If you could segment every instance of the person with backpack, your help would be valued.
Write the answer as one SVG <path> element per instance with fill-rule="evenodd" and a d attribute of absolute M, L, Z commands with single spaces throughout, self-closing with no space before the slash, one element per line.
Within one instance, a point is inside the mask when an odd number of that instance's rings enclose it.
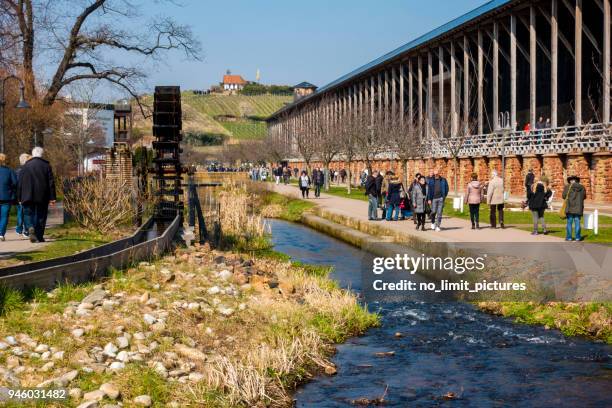
<path fill-rule="evenodd" d="M 580 182 L 580 178 L 576 175 L 568 177 L 567 182 L 569 183 L 565 186 L 562 197 L 565 200 L 564 205 L 564 213 L 566 217 L 566 241 L 582 241 L 580 224 L 584 211 L 584 203 L 586 196 L 586 191 L 584 187 Z M 574 239 L 572 232 L 576 233 Z"/>
<path fill-rule="evenodd" d="M 389 179 L 388 183 L 387 196 L 386 220 L 389 221 L 393 220 L 398 221 L 400 209 L 401 194 L 403 186 L 399 178 L 392 173 L 392 175 Z"/>
<path fill-rule="evenodd" d="M 545 236 L 547 234 L 547 230 L 544 215 L 547 205 L 548 200 L 552 195 L 552 191 L 546 188 L 542 181 L 538 181 L 534 189 L 527 190 L 528 200 L 528 206 L 532 213 L 533 223 L 533 230 L 532 235 L 538 235 L 538 228 L 540 222 L 542 225 L 542 232 Z"/>

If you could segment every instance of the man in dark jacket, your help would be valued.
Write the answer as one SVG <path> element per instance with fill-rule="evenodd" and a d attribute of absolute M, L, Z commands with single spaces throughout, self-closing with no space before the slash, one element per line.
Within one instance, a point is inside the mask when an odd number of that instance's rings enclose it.
<path fill-rule="evenodd" d="M 17 199 L 23 205 L 25 226 L 28 231 L 31 242 L 44 242 L 44 233 L 46 224 L 49 202 L 54 206 L 56 199 L 56 193 L 53 173 L 49 162 L 41 158 L 44 152 L 41 147 L 35 147 L 32 151 L 32 158 L 22 168 L 18 182 L 17 193 Z"/>
<path fill-rule="evenodd" d="M 365 193 L 368 198 L 368 219 L 373 221 L 377 221 L 378 219 L 377 211 L 378 207 L 378 200 L 379 190 L 377 186 L 377 180 L 378 172 L 374 171 L 372 175 L 370 175 L 366 178 L 365 189 L 366 189 Z"/>
<path fill-rule="evenodd" d="M 313 182 L 315 186 L 315 197 L 320 197 L 320 194 L 321 188 L 324 184 L 324 173 L 319 167 L 314 170 L 313 171 L 312 176 Z"/>
<path fill-rule="evenodd" d="M 17 181 L 16 175 L 13 170 L 6 166 L 6 155 L 0 152 L 0 241 L 4 241 L 8 223 L 10 208 L 15 196 L 15 192 Z"/>
<path fill-rule="evenodd" d="M 527 198 L 529 199 L 530 193 L 531 191 L 532 193 L 532 186 L 534 185 L 535 181 L 535 176 L 531 167 L 525 177 L 525 181 L 524 186 L 525 184 Z"/>
<path fill-rule="evenodd" d="M 433 172 L 433 176 L 428 181 L 428 194 L 427 198 L 428 202 L 431 207 L 431 229 L 439 232 L 442 218 L 444 203 L 449 191 L 447 180 L 441 176 L 436 168 Z"/>
<path fill-rule="evenodd" d="M 580 178 L 574 175 L 567 178 L 568 183 L 565 187 L 562 196 L 563 199 L 567 201 L 565 213 L 567 217 L 566 226 L 566 241 L 581 241 L 581 229 L 580 225 L 582 216 L 584 212 L 584 201 L 586 197 L 586 190 L 580 183 Z M 572 237 L 572 225 L 574 226 L 575 234 L 575 238 Z"/>

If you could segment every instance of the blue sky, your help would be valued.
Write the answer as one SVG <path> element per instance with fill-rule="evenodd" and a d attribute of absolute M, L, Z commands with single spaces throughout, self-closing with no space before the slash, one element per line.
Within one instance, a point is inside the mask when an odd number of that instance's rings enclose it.
<path fill-rule="evenodd" d="M 293 85 L 305 80 L 321 86 L 428 31 L 485 3 L 485 0 L 312 0 L 306 1 L 284 0 L 179 0 L 180 6 L 165 4 L 151 7 L 151 15 L 173 15 L 177 21 L 191 25 L 196 36 L 202 42 L 203 60 L 198 62 L 190 62 L 175 54 L 164 63 L 151 70 L 149 85 L 177 84 L 186 89 L 206 89 L 212 84 L 218 83 L 226 69 L 254 81 L 257 68 L 261 70 L 261 82 Z"/>

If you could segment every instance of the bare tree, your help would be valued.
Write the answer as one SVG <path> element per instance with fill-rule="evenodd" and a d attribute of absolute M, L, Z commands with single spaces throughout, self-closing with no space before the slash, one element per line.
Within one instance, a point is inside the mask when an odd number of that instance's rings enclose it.
<path fill-rule="evenodd" d="M 316 156 L 318 148 L 317 144 L 318 140 L 315 141 L 312 122 L 313 123 L 312 117 L 302 117 L 297 120 L 293 130 L 293 135 L 298 153 L 305 162 L 308 173 L 311 171 L 311 163 Z M 303 112 L 308 115 L 312 113 L 310 109 Z"/>
<path fill-rule="evenodd" d="M 351 191 L 352 183 L 351 165 L 357 156 L 358 152 L 357 141 L 359 133 L 363 131 L 362 127 L 363 125 L 360 115 L 342 115 L 334 125 L 338 136 L 341 149 L 341 153 L 347 166 L 347 174 L 348 180 L 347 187 L 347 191 L 350 195 Z"/>
<path fill-rule="evenodd" d="M 334 105 L 330 98 L 324 97 L 317 102 L 314 112 L 313 137 L 316 142 L 316 155 L 322 161 L 324 168 L 324 187 L 327 192 L 329 188 L 330 163 L 337 157 L 341 150 L 341 146 L 336 126 L 337 122 L 337 118 L 336 113 L 333 109 Z"/>
<path fill-rule="evenodd" d="M 147 76 L 141 68 L 148 60 L 159 60 L 166 50 L 181 50 L 188 59 L 199 59 L 200 45 L 193 35 L 189 26 L 179 24 L 166 16 L 147 22 L 143 21 L 140 12 L 151 2 L 128 0 L 0 0 L 0 10 L 3 16 L 0 20 L 0 28 L 7 29 L 0 32 L 0 44 L 12 44 L 14 54 L 19 56 L 28 94 L 34 99 L 37 95 L 37 80 L 34 70 L 34 65 L 44 59 L 52 76 L 41 97 L 42 105 L 50 106 L 66 86 L 81 80 L 103 80 L 127 92 L 140 103 L 137 86 Z M 116 63 L 110 59 L 111 54 L 123 63 Z M 141 27 L 141 32 L 136 31 L 136 27 Z"/>
<path fill-rule="evenodd" d="M 459 160 L 461 153 L 467 142 L 474 133 L 476 129 L 476 123 L 473 119 L 465 122 L 464 118 L 458 121 L 456 134 L 452 135 L 452 119 L 450 113 L 444 122 L 443 131 L 441 134 L 437 129 L 432 130 L 428 148 L 432 150 L 437 147 L 444 151 L 453 159 L 454 167 L 454 191 L 456 196 L 458 189 L 458 176 Z"/>
<path fill-rule="evenodd" d="M 389 147 L 401 161 L 405 174 L 405 185 L 409 185 L 408 162 L 409 159 L 417 156 L 421 153 L 421 142 L 419 134 L 419 127 L 417 121 L 410 122 L 407 118 L 404 118 L 402 112 L 396 112 L 391 115 L 388 127 L 388 133 Z"/>
<path fill-rule="evenodd" d="M 381 154 L 388 151 L 388 123 L 381 111 L 372 116 L 369 112 L 357 112 L 355 116 L 355 143 L 358 157 L 366 162 L 366 166 L 370 174 L 372 174 L 372 163 Z"/>
<path fill-rule="evenodd" d="M 65 147 L 64 151 L 71 157 L 71 163 L 77 163 L 78 174 L 82 176 L 89 170 L 85 168 L 85 160 L 89 149 L 93 149 L 101 147 L 105 145 L 105 132 L 100 120 L 99 116 L 102 111 L 99 106 L 95 103 L 96 83 L 92 81 L 81 81 L 70 86 L 71 100 L 66 108 L 64 115 L 63 132 L 62 143 Z"/>

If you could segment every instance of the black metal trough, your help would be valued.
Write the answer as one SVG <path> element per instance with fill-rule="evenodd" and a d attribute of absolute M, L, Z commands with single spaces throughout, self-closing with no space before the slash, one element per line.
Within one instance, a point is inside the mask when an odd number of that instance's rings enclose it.
<path fill-rule="evenodd" d="M 107 274 L 110 268 L 120 269 L 139 261 L 149 260 L 162 254 L 170 248 L 173 239 L 181 226 L 182 218 L 178 214 L 173 220 L 169 222 L 161 235 L 149 238 L 152 228 L 156 227 L 154 220 L 150 219 L 130 237 L 109 243 L 74 255 L 0 269 L 0 284 L 9 287 L 20 290 L 36 287 L 44 289 L 52 289 L 61 283 L 68 282 L 76 284 L 94 280 Z"/>

